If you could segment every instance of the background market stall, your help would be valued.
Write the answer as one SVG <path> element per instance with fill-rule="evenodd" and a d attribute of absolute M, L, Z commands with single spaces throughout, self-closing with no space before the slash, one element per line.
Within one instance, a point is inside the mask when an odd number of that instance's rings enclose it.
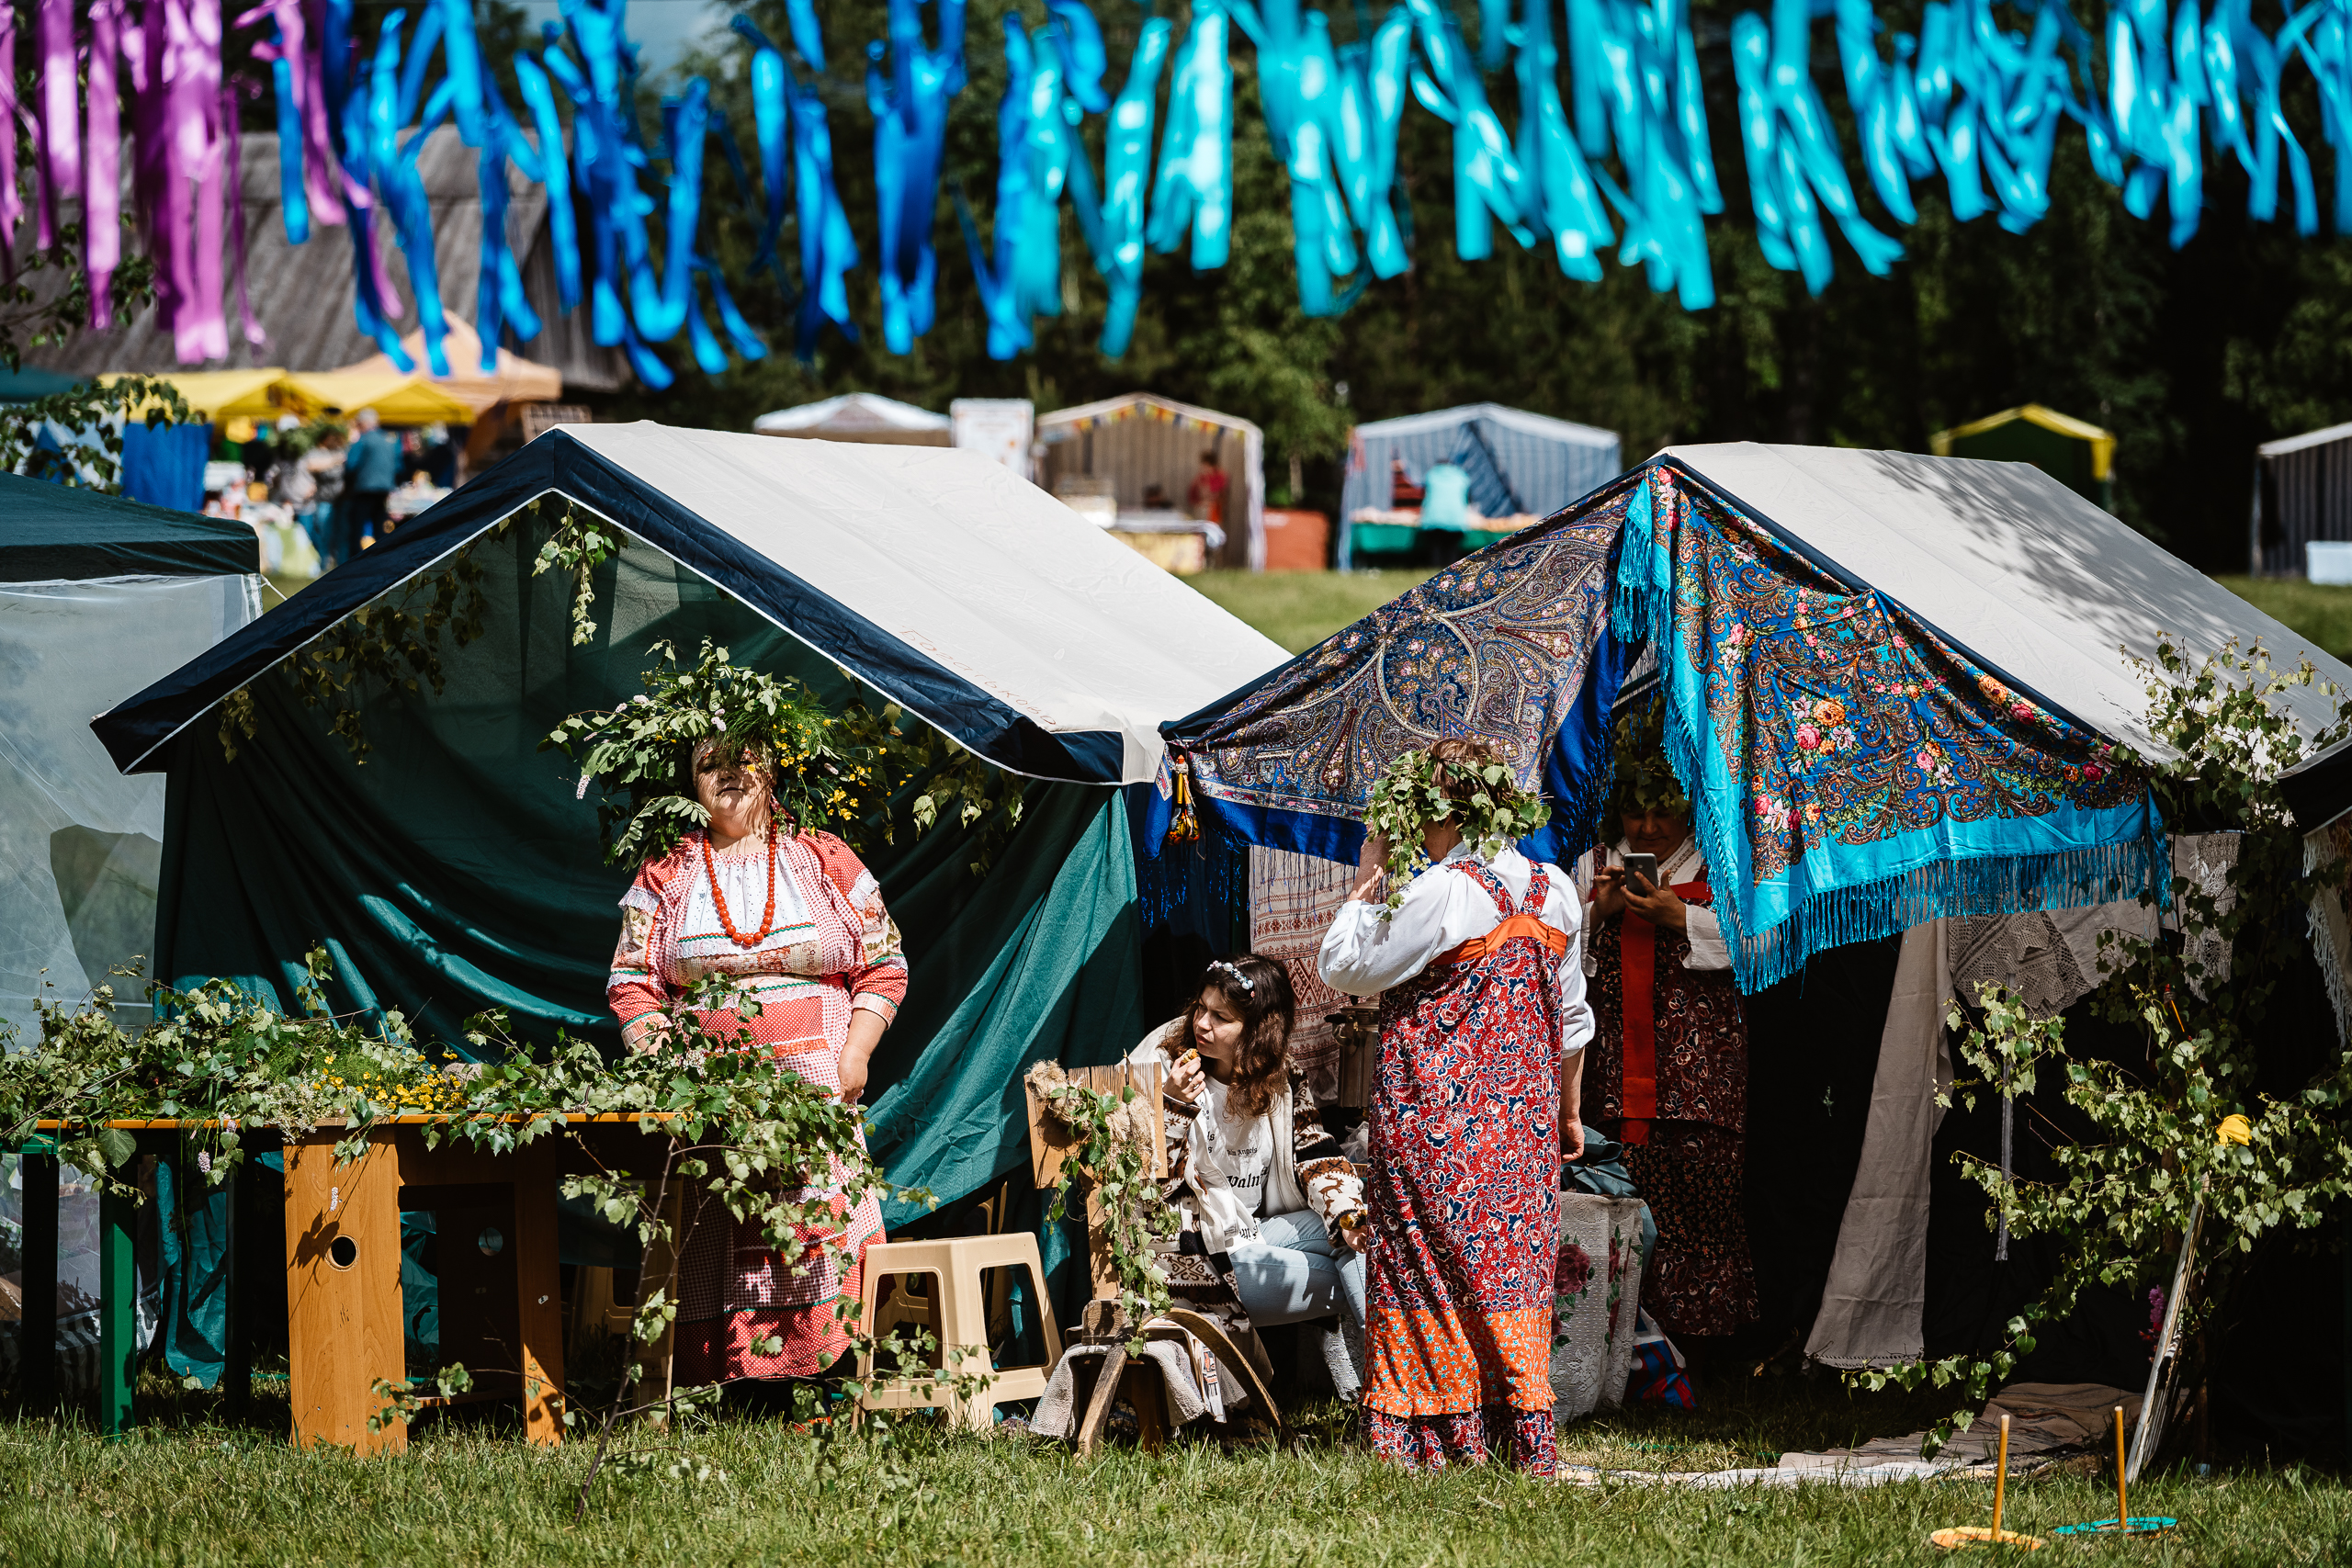
<path fill-rule="evenodd" d="M 2317 582 L 2352 583 L 2352 423 L 2319 429 L 2264 444 L 2257 448 L 2246 570 L 2258 576 L 2306 575 Z"/>
<path fill-rule="evenodd" d="M 2104 429 L 2038 404 L 2028 404 L 1992 414 L 1930 435 L 1930 449 L 1936 456 L 2030 463 L 2100 508 L 2112 510 L 2114 434 Z"/>
<path fill-rule="evenodd" d="M 1191 570 L 1205 566 L 1265 569 L 1263 438 L 1259 427 L 1247 420 L 1138 391 L 1037 415 L 1036 436 L 1044 449 L 1037 482 L 1170 570 Z M 1204 511 L 1187 502 L 1205 454 L 1211 455 L 1226 486 L 1213 533 Z"/>
<path fill-rule="evenodd" d="M 1419 560 L 1431 543 L 1442 543 L 1449 556 L 1485 546 L 1500 533 L 1551 515 L 1621 471 L 1620 438 L 1611 432 L 1490 403 L 1478 403 L 1360 424 L 1352 430 L 1341 498 L 1338 565 L 1347 570 L 1367 554 Z M 1418 493 L 1430 467 L 1442 464 L 1462 469 L 1467 478 L 1466 502 L 1480 517 L 1446 521 L 1442 542 L 1426 539 L 1418 498 L 1400 506 L 1393 486 L 1399 476 Z"/>

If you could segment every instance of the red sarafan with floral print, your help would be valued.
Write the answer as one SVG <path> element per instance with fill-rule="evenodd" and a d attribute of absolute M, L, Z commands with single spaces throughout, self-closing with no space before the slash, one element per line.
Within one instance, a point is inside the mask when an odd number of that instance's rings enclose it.
<path fill-rule="evenodd" d="M 716 852 L 697 829 L 668 854 L 645 864 L 622 901 L 625 921 L 608 984 L 609 1005 L 633 1038 L 693 981 L 711 976 L 736 976 L 761 1008 L 757 1017 L 704 1011 L 702 1027 L 722 1038 L 743 1034 L 784 1069 L 838 1092 L 839 1061 L 854 1010 L 864 1009 L 892 1019 L 906 991 L 908 972 L 899 936 L 873 875 L 842 840 L 821 832 L 754 836 Z M 877 1199 L 848 1204 L 836 1169 L 832 1191 L 839 1228 L 803 1230 L 799 1256 L 789 1258 L 767 1245 L 756 1225 L 738 1224 L 720 1203 L 696 1199 L 684 1215 L 673 1377 L 678 1383 L 815 1375 L 847 1346 L 847 1329 L 835 1314 L 835 1301 L 856 1296 L 864 1247 L 883 1235 Z M 846 1243 L 846 1269 L 825 1248 L 832 1236 Z"/>
<path fill-rule="evenodd" d="M 1554 1398 L 1548 1377 L 1559 1231 L 1559 957 L 1533 935 L 1513 934 L 1474 959 L 1437 962 L 1384 995 L 1368 1196 L 1376 1235 L 1369 1257 L 1366 1427 L 1375 1450 L 1417 1469 L 1482 1459 L 1510 1448 L 1520 1466 L 1544 1475 L 1555 1469 Z M 1513 914 L 1507 889 L 1487 867 L 1467 860 L 1430 874 L 1471 874 L 1507 918 Z M 1548 890 L 1549 867 L 1536 865 L 1520 912 L 1542 911 Z"/>

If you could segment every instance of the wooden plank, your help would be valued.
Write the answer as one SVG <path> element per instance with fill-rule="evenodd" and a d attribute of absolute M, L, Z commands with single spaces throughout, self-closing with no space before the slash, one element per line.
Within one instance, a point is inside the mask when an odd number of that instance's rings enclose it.
<path fill-rule="evenodd" d="M 678 1298 L 680 1280 L 674 1277 L 677 1241 L 683 1234 L 684 1179 L 673 1176 L 662 1196 L 659 1213 L 668 1238 L 659 1235 L 646 1245 L 639 1274 L 639 1299 L 640 1305 L 651 1290 L 664 1290 L 673 1303 Z M 641 1406 L 666 1403 L 671 1395 L 675 1334 L 674 1320 L 650 1345 L 632 1338 L 641 1373 L 631 1403 Z M 667 1409 L 654 1416 L 656 1421 L 667 1421 Z"/>
<path fill-rule="evenodd" d="M 286 1257 L 291 1397 L 295 1440 L 301 1446 L 337 1445 L 362 1455 L 405 1450 L 406 1422 L 395 1420 L 370 1433 L 367 1423 L 381 1404 L 371 1389 L 375 1380 L 405 1377 L 400 1279 L 399 1170 L 390 1132 L 376 1133 L 361 1159 L 338 1167 L 333 1151 L 339 1133 L 322 1128 L 286 1145 Z"/>
<path fill-rule="evenodd" d="M 531 1443 L 552 1446 L 562 1442 L 564 1355 L 558 1219 L 558 1179 L 550 1145 L 537 1145 L 518 1154 L 514 1194 L 516 1309 L 521 1327 L 523 1399 L 526 1438 Z"/>
<path fill-rule="evenodd" d="M 1156 1071 L 1123 1064 L 1067 1069 L 1067 1079 L 1096 1091 L 1115 1093 L 1129 1087 L 1137 1090 L 1135 1103 L 1147 1116 L 1151 1175 L 1163 1179 L 1166 1174 L 1164 1118 Z M 1024 1083 L 1031 1145 L 1033 1182 L 1039 1190 L 1057 1186 L 1064 1165 L 1080 1144 L 1061 1119 L 1050 1111 L 1034 1086 Z"/>

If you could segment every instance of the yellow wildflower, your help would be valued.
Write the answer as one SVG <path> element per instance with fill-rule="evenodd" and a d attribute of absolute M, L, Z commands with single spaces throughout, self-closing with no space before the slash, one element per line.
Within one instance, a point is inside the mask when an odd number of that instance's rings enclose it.
<path fill-rule="evenodd" d="M 2248 1147 L 2251 1143 L 2251 1124 L 2244 1114 L 2233 1114 L 2223 1118 L 2217 1130 L 2217 1143 L 2224 1145 L 2233 1144 Z"/>

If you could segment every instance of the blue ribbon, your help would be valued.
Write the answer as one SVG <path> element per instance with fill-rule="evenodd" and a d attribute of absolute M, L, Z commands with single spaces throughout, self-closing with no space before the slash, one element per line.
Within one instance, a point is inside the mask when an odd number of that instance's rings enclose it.
<path fill-rule="evenodd" d="M 1366 263 L 1374 276 L 1394 277 L 1407 270 L 1408 256 L 1392 196 L 1396 150 L 1414 34 L 1411 14 L 1401 5 L 1390 9 L 1368 41 L 1360 39 L 1338 50 L 1337 62 L 1340 78 L 1333 144 L 1340 177 L 1363 241 Z"/>
<path fill-rule="evenodd" d="M 1157 79 L 1173 43 L 1173 23 L 1155 17 L 1145 21 L 1124 87 L 1112 105 L 1106 132 L 1102 201 L 1099 209 L 1097 263 L 1109 286 L 1109 300 L 1099 350 L 1106 358 L 1120 359 L 1128 347 L 1140 300 L 1145 253 L 1146 193 L 1151 172 L 1151 136 Z M 1073 161 L 1073 175 L 1086 169 L 1082 150 Z"/>
<path fill-rule="evenodd" d="M 1564 275 L 1594 283 L 1601 277 L 1600 254 L 1615 242 L 1614 231 L 1605 216 L 1598 186 L 1572 132 L 1558 88 L 1559 56 L 1550 32 L 1550 6 L 1538 0 L 1525 8 L 1517 62 L 1521 101 L 1517 156 L 1534 190 L 1533 216 L 1553 237 L 1556 257 Z"/>
<path fill-rule="evenodd" d="M 868 101 L 876 118 L 875 158 L 880 233 L 880 275 L 886 345 L 894 354 L 910 353 L 913 340 L 929 332 L 934 321 L 936 262 L 933 229 L 950 100 L 963 87 L 964 0 L 940 0 L 941 47 L 934 51 L 924 44 L 920 0 L 889 0 L 889 46 L 869 46 Z M 887 78 L 879 66 L 886 53 L 891 67 Z"/>
<path fill-rule="evenodd" d="M 1426 102 L 1441 95 L 1450 113 L 1439 111 L 1453 124 L 1455 239 L 1456 255 L 1468 262 L 1492 254 L 1492 223 L 1498 220 L 1522 247 L 1532 246 L 1534 233 L 1525 221 L 1525 209 L 1537 198 L 1485 93 L 1484 85 L 1450 6 L 1442 9 L 1437 0 L 1407 0 L 1430 74 L 1414 85 Z"/>
<path fill-rule="evenodd" d="M 1172 254 L 1191 236 L 1191 264 L 1196 271 L 1222 267 L 1229 252 L 1233 208 L 1232 166 L 1233 81 L 1228 51 L 1231 21 L 1225 0 L 1194 0 L 1190 28 L 1178 50 L 1172 68 L 1169 108 L 1146 239 L 1152 251 Z"/>

